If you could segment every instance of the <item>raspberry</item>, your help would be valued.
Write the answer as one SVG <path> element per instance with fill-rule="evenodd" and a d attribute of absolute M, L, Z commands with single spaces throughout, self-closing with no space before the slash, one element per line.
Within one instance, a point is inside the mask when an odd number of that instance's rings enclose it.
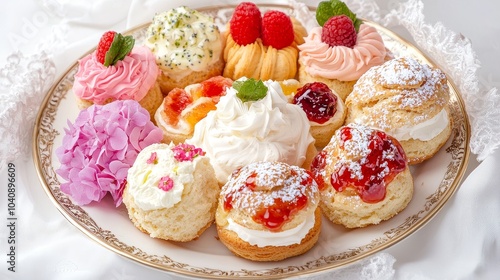
<path fill-rule="evenodd" d="M 114 39 L 116 32 L 114 31 L 107 31 L 102 35 L 97 47 L 96 54 L 97 59 L 100 63 L 104 64 L 107 51 L 109 50 Z"/>
<path fill-rule="evenodd" d="M 355 47 L 357 36 L 354 25 L 351 19 L 344 15 L 340 15 L 329 18 L 323 26 L 321 38 L 323 42 L 328 44 L 333 47 L 336 46 L 345 46 L 351 48 Z"/>
<path fill-rule="evenodd" d="M 253 43 L 256 39 L 260 37 L 261 29 L 261 15 L 260 11 L 257 6 L 253 3 L 249 2 L 242 2 L 236 7 L 233 15 L 230 21 L 230 33 L 237 44 L 241 45 L 245 45 Z"/>
<path fill-rule="evenodd" d="M 294 36 L 293 25 L 291 20 L 289 16 L 282 12 L 274 10 L 270 10 L 265 13 L 262 19 L 262 36 L 261 36 L 264 46 L 271 46 L 277 49 L 280 49 L 288 46 L 292 44 L 294 40 Z"/>

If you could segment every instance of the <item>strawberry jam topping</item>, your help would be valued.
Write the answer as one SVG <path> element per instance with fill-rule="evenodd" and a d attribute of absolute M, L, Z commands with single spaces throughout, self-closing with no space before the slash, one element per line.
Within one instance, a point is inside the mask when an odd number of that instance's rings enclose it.
<path fill-rule="evenodd" d="M 229 211 L 236 208 L 244 212 L 248 213 L 252 220 L 264 226 L 271 231 L 279 231 L 286 222 L 292 219 L 297 212 L 306 207 L 310 201 L 309 197 L 314 197 L 313 193 L 317 193 L 317 186 L 313 178 L 310 173 L 298 167 L 276 162 L 258 162 L 246 166 L 234 172 L 222 191 L 224 199 L 223 206 L 225 211 Z M 310 203 L 316 203 L 314 200 Z"/>
<path fill-rule="evenodd" d="M 318 185 L 319 190 L 323 190 L 325 186 L 325 183 L 323 178 L 324 176 L 324 172 L 326 165 L 326 157 L 327 153 L 325 150 L 321 150 L 315 157 L 312 162 L 311 167 L 311 172 Z"/>
<path fill-rule="evenodd" d="M 398 174 L 406 169 L 407 165 L 407 158 L 401 146 L 397 140 L 383 132 L 358 125 L 342 127 L 339 132 L 340 139 L 339 143 L 341 148 L 349 153 L 355 153 L 354 160 L 341 157 L 337 162 L 335 170 L 330 178 L 330 182 L 334 189 L 341 192 L 347 187 L 354 187 L 359 196 L 364 202 L 371 203 L 376 203 L 383 200 L 386 194 L 386 187 L 394 178 Z M 349 149 L 354 150 L 349 152 Z"/>
<path fill-rule="evenodd" d="M 308 83 L 298 89 L 296 95 L 294 96 L 293 103 L 301 107 L 306 114 L 308 119 L 317 123 L 322 124 L 326 122 L 332 118 L 336 112 L 337 98 L 326 84 L 319 82 L 314 82 L 312 83 Z"/>

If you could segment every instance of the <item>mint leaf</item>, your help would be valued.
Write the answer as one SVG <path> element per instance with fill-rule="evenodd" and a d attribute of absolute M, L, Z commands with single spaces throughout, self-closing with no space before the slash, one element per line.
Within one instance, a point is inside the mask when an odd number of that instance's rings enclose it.
<path fill-rule="evenodd" d="M 348 16 L 352 21 L 357 32 L 359 31 L 359 27 L 363 21 L 357 19 L 356 15 L 349 9 L 345 3 L 339 0 L 330 0 L 328 1 L 324 1 L 320 2 L 317 8 L 316 13 L 316 18 L 319 25 L 323 26 L 326 21 L 333 16 L 344 15 Z"/>
<path fill-rule="evenodd" d="M 257 101 L 265 97 L 268 89 L 261 80 L 256 80 L 251 78 L 244 81 L 237 81 L 233 82 L 233 88 L 237 90 L 236 96 L 243 102 L 252 101 Z"/>
<path fill-rule="evenodd" d="M 126 55 L 128 55 L 132 49 L 135 43 L 135 39 L 131 36 L 124 36 L 120 33 L 116 33 L 114 37 L 113 41 L 109 49 L 106 53 L 105 57 L 104 66 L 108 66 L 113 65 L 118 61 L 124 59 Z"/>

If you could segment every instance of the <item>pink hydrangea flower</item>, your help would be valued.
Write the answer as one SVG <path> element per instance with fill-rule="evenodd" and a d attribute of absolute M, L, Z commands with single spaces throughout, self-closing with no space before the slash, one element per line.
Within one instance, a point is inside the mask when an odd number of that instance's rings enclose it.
<path fill-rule="evenodd" d="M 159 188 L 166 192 L 172 189 L 173 187 L 173 181 L 169 176 L 165 176 L 161 178 L 158 185 L 158 189 Z"/>
<path fill-rule="evenodd" d="M 177 161 L 181 162 L 186 161 L 192 161 L 195 157 L 200 156 L 204 156 L 205 152 L 200 148 L 198 148 L 192 145 L 184 143 L 181 143 L 171 149 L 174 153 L 174 157 Z"/>
<path fill-rule="evenodd" d="M 61 191 L 71 196 L 77 204 L 84 205 L 94 201 L 100 201 L 108 192 L 112 197 L 117 207 L 121 204 L 123 191 L 125 187 L 128 170 L 134 162 L 139 152 L 144 148 L 154 143 L 158 143 L 162 138 L 162 131 L 151 123 L 149 113 L 134 100 L 113 101 L 106 105 L 94 105 L 80 112 L 73 124 L 69 121 L 62 140 L 62 146 L 56 149 L 56 153 L 61 165 L 56 171 L 66 182 L 60 185 Z"/>

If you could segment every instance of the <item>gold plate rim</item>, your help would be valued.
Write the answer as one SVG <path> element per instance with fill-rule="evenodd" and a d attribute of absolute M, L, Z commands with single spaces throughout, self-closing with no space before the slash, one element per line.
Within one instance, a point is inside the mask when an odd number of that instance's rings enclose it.
<path fill-rule="evenodd" d="M 381 251 L 403 240 L 428 223 L 442 208 L 458 189 L 461 181 L 465 173 L 470 156 L 469 144 L 471 131 L 470 124 L 463 99 L 452 80 L 448 77 L 448 84 L 455 98 L 459 111 L 463 116 L 462 131 L 465 135 L 460 145 L 464 147 L 459 154 L 462 159 L 458 161 L 457 172 L 441 197 L 427 213 L 402 233 L 381 244 L 367 244 L 373 248 L 347 258 L 334 261 L 323 266 L 308 268 L 306 264 L 299 267 L 285 267 L 264 271 L 224 271 L 216 269 L 202 268 L 194 268 L 186 265 L 189 269 L 182 269 L 183 266 L 165 266 L 163 262 L 177 264 L 166 256 L 146 260 L 148 254 L 135 247 L 129 248 L 126 252 L 120 246 L 120 242 L 112 233 L 101 228 L 90 218 L 92 224 L 92 230 L 76 216 L 88 214 L 78 206 L 72 211 L 63 205 L 73 205 L 70 199 L 61 195 L 63 201 L 57 199 L 59 189 L 50 187 L 59 184 L 53 181 L 56 177 L 49 157 L 53 151 L 53 138 L 46 136 L 56 132 L 46 130 L 51 127 L 51 122 L 55 117 L 58 104 L 54 97 L 57 88 L 62 85 L 64 79 L 78 64 L 78 60 L 64 72 L 47 93 L 41 105 L 34 125 L 32 146 L 34 163 L 38 177 L 48 197 L 65 218 L 87 236 L 102 246 L 126 258 L 155 269 L 176 273 L 186 276 L 216 279 L 224 279 L 236 277 L 243 277 L 248 279 L 266 277 L 271 279 L 318 273 L 342 267 Z M 364 21 L 378 30 L 412 50 L 413 55 L 431 65 L 437 65 L 434 61 L 409 42 L 390 30 L 374 22 Z M 201 11 L 233 7 L 234 5 L 214 6 L 198 8 Z M 149 23 L 145 23 L 123 33 L 130 34 L 147 27 Z M 292 8 L 286 5 L 272 4 L 262 4 L 268 7 L 287 9 Z M 41 149 L 47 149 L 47 154 L 42 154 Z M 101 230 L 98 237 L 94 230 Z M 314 6 L 309 8 L 311 12 L 315 10 Z"/>

